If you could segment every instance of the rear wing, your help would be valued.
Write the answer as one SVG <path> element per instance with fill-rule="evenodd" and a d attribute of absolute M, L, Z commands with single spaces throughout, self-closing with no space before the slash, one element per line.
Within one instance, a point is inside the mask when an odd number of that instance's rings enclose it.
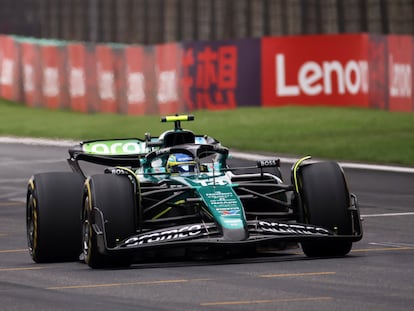
<path fill-rule="evenodd" d="M 72 170 L 81 173 L 83 176 L 84 174 L 78 162 L 80 161 L 84 161 L 100 165 L 113 166 L 120 166 L 118 165 L 134 167 L 140 167 L 140 159 L 152 150 L 147 146 L 147 142 L 143 140 L 135 138 L 128 138 L 126 139 L 96 140 L 85 141 L 69 149 L 69 156 L 68 163 Z"/>
<path fill-rule="evenodd" d="M 145 139 L 133 138 L 128 138 L 100 140 L 94 140 L 84 141 L 69 149 L 69 156 L 68 163 L 73 170 L 83 174 L 82 170 L 79 165 L 78 161 L 85 161 L 101 165 L 114 166 L 123 166 L 140 167 L 140 159 L 149 153 L 163 148 L 186 144 L 193 144 L 198 145 L 209 144 L 218 145 L 219 141 L 207 135 L 196 135 L 191 131 L 181 129 L 181 121 L 194 121 L 194 115 L 175 115 L 173 116 L 165 116 L 161 117 L 161 122 L 174 122 L 174 129 L 166 131 L 158 137 L 153 137 L 148 133 L 145 134 Z"/>

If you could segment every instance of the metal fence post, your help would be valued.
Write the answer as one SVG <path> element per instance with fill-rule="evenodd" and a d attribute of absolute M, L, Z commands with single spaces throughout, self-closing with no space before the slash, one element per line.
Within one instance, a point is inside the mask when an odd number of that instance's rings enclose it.
<path fill-rule="evenodd" d="M 380 7 L 381 17 L 382 33 L 387 34 L 389 33 L 389 24 L 388 13 L 387 0 L 378 0 L 381 2 L 379 3 Z"/>

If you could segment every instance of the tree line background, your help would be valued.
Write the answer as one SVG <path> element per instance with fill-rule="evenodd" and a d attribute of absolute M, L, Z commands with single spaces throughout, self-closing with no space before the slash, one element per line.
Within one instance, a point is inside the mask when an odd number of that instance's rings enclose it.
<path fill-rule="evenodd" d="M 178 41 L 219 40 L 299 34 L 328 34 L 365 32 L 383 34 L 414 34 L 414 0 L 0 0 L 0 34 L 11 34 L 41 38 L 96 42 L 112 42 L 142 44 L 153 44 Z"/>

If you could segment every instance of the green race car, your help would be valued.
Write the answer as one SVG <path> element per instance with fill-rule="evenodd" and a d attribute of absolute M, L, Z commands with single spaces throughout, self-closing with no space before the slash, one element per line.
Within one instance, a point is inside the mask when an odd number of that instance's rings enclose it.
<path fill-rule="evenodd" d="M 161 118 L 162 122 L 174 122 L 174 128 L 155 138 L 146 133 L 144 140 L 135 138 L 87 141 L 69 149 L 68 163 L 73 172 L 48 172 L 34 175 L 28 182 L 26 219 L 29 252 L 35 262 L 45 262 L 78 260 L 79 256 L 92 268 L 115 266 L 128 266 L 136 260 L 174 251 L 206 258 L 211 254 L 246 254 L 258 248 L 282 249 L 290 245 L 300 243 L 306 256 L 343 256 L 349 253 L 353 242 L 362 239 L 362 229 L 356 197 L 349 192 L 343 171 L 336 162 L 311 162 L 309 157 L 302 158 L 293 165 L 291 171 L 291 183 L 282 182 L 279 159 L 269 159 L 248 167 L 230 167 L 229 162 L 229 150 L 221 145 L 216 139 L 206 135 L 195 135 L 192 131 L 181 129 L 181 122 L 194 120 L 194 116 L 176 115 Z M 93 174 L 85 173 L 98 168 L 98 172 Z"/>

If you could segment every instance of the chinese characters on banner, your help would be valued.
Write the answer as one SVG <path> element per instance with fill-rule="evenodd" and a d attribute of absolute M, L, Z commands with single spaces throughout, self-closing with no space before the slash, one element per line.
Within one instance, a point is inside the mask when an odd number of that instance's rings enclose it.
<path fill-rule="evenodd" d="M 217 50 L 213 50 L 208 46 L 196 54 L 195 94 L 195 98 L 197 105 L 196 109 L 206 109 L 210 110 L 236 108 L 235 93 L 237 77 L 237 50 L 235 46 L 219 46 Z"/>
<path fill-rule="evenodd" d="M 252 83 L 249 88 L 243 87 L 249 85 L 250 78 L 259 73 L 259 60 L 260 40 L 240 40 L 238 41 L 216 42 L 207 42 L 191 43 L 184 45 L 184 53 L 182 63 L 182 74 L 181 83 L 183 92 L 182 97 L 188 110 L 206 109 L 211 110 L 233 109 L 242 106 L 251 106 L 260 104 L 260 89 L 258 84 Z M 242 68 L 249 67 L 252 71 L 250 76 Z"/>

